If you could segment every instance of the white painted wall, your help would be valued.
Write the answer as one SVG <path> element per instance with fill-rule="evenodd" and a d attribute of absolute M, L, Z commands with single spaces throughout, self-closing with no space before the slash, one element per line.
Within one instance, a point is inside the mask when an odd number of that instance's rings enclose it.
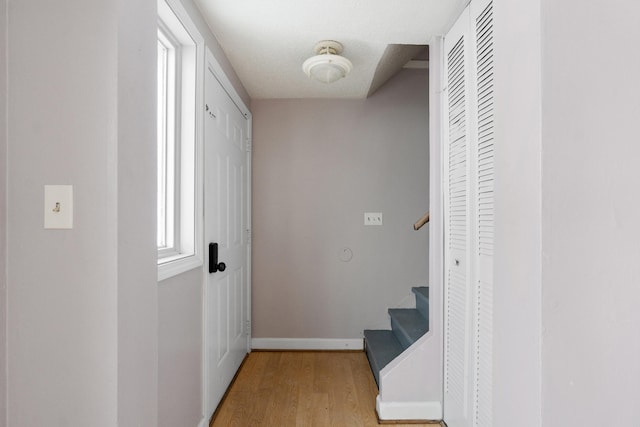
<path fill-rule="evenodd" d="M 157 87 L 153 77 L 156 73 L 157 25 L 156 2 L 152 0 L 136 1 L 116 0 L 117 16 L 117 181 L 107 183 L 117 185 L 117 278 L 118 418 L 118 426 L 157 426 L 158 402 L 158 324 L 157 255 L 155 218 L 156 214 L 156 134 L 154 125 L 158 108 L 155 101 Z"/>
<path fill-rule="evenodd" d="M 196 269 L 158 283 L 159 299 L 159 336 L 158 351 L 159 357 L 158 376 L 158 425 L 169 427 L 181 425 L 196 427 L 202 418 L 202 275 L 201 269 Z"/>
<path fill-rule="evenodd" d="M 114 2 L 87 2 L 74 0 L 60 4 L 38 1 L 11 2 L 8 26 L 9 35 L 8 172 L 8 350 L 8 387 L 9 425 L 36 425 L 41 424 L 114 426 L 117 422 L 118 321 L 117 306 L 117 110 L 117 14 Z M 75 207 L 74 230 L 43 230 L 43 184 L 74 184 Z"/>
<path fill-rule="evenodd" d="M 36 425 L 149 426 L 157 425 L 157 294 L 153 218 L 155 193 L 154 130 L 152 125 L 155 109 L 153 76 L 155 51 L 155 1 L 85 1 L 71 0 L 61 3 L 33 0 L 12 2 L 8 12 L 8 197 L 7 276 L 8 296 L 8 426 Z M 74 184 L 74 228 L 70 230 L 43 230 L 43 184 Z"/>
<path fill-rule="evenodd" d="M 433 61 L 429 68 L 429 79 L 431 85 L 429 95 L 429 114 L 430 130 L 429 153 L 430 158 L 429 167 L 430 202 L 429 210 L 430 214 L 429 229 L 429 276 L 428 281 L 431 285 L 429 290 L 430 302 L 430 333 L 432 337 L 434 348 L 429 350 L 430 363 L 428 369 L 432 379 L 430 384 L 437 390 L 439 399 L 432 399 L 442 402 L 443 384 L 443 341 L 444 327 L 442 319 L 444 306 L 444 250 L 443 246 L 444 236 L 443 198 L 442 155 L 444 100 L 442 90 L 445 86 L 443 61 Z M 431 58 L 443 58 L 444 37 L 435 37 L 429 44 Z"/>
<path fill-rule="evenodd" d="M 426 70 L 405 70 L 368 100 L 254 100 L 253 205 L 253 338 L 360 338 L 364 328 L 376 327 L 387 318 L 387 308 L 396 304 L 410 294 L 410 286 L 427 284 L 428 226 L 416 233 L 411 226 L 428 208 L 428 76 Z M 380 227 L 363 227 L 363 212 L 382 212 L 384 225 Z M 353 251 L 351 262 L 341 262 L 339 256 L 345 246 Z"/>
<path fill-rule="evenodd" d="M 194 22 L 205 39 L 205 43 L 211 51 L 227 77 L 242 100 L 249 109 L 251 106 L 251 99 L 224 52 L 214 35 L 213 28 L 210 28 L 202 16 L 200 10 L 193 0 L 180 0 Z"/>
<path fill-rule="evenodd" d="M 634 190 L 640 178 L 637 118 L 640 113 L 640 61 L 635 53 L 640 30 L 636 24 L 637 5 L 631 1 L 581 2 L 574 0 L 547 0 L 519 3 L 496 0 L 496 154 L 497 158 L 496 219 L 495 370 L 495 426 L 546 426 L 590 425 L 598 418 L 617 425 L 634 426 L 640 424 L 637 385 L 640 380 L 640 335 L 638 331 L 640 290 L 637 285 L 639 274 L 640 205 Z"/>
<path fill-rule="evenodd" d="M 155 76 L 156 1 L 130 2 L 123 0 L 100 2 L 71 1 L 58 5 L 36 0 L 12 2 L 9 26 L 10 51 L 9 136 L 8 165 L 8 186 L 0 173 L 0 198 L 8 187 L 9 201 L 0 205 L 0 260 L 8 246 L 9 266 L 9 420 L 12 425 L 34 425 L 50 423 L 65 425 L 195 425 L 201 420 L 201 369 L 202 335 L 201 271 L 195 270 L 157 285 L 156 279 L 154 218 L 155 214 L 155 133 L 155 87 L 151 76 Z M 46 183 L 67 183 L 75 185 L 76 225 L 71 231 L 46 231 L 42 229 L 42 186 Z M 246 104 L 251 101 L 191 0 L 182 1 Z M 5 246 L 3 219 L 5 206 L 9 206 L 9 239 Z M 0 85 L 1 121 L 4 117 L 5 84 Z M 0 137 L 0 153 L 4 148 L 4 133 Z M 4 264 L 0 263 L 0 278 L 4 279 Z M 5 2 L 0 3 L 4 23 Z M 0 286 L 0 303 L 5 295 Z M 5 46 L 3 31 L 0 46 Z"/>
<path fill-rule="evenodd" d="M 540 4 L 539 0 L 523 2 L 504 0 L 494 0 L 495 50 L 495 196 L 494 334 L 494 427 L 541 427 L 541 398 L 540 394 L 541 362 L 541 204 L 541 143 Z"/>
<path fill-rule="evenodd" d="M 640 300 L 640 203 L 638 196 L 640 150 L 638 124 L 640 113 L 640 57 L 637 53 L 640 32 L 637 3 L 627 0 L 584 2 L 573 0 L 542 0 L 543 97 L 542 120 L 542 240 L 543 246 L 542 269 L 542 417 L 544 426 L 592 425 L 596 419 L 606 419 L 610 425 L 640 426 L 639 392 L 640 374 L 640 312 L 637 305 Z"/>

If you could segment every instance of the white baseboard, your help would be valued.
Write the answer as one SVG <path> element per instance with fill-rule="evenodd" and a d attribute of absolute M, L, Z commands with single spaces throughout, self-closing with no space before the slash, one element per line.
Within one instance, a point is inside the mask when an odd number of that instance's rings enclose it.
<path fill-rule="evenodd" d="M 205 418 L 203 417 L 200 422 L 199 421 L 198 427 L 209 427 L 209 421 Z"/>
<path fill-rule="evenodd" d="M 347 339 L 332 339 L 310 338 L 253 338 L 251 342 L 251 346 L 253 350 L 364 350 L 363 338 Z"/>
<path fill-rule="evenodd" d="M 380 400 L 380 395 L 378 395 L 376 401 L 376 409 L 380 420 L 418 420 L 441 421 L 443 418 L 441 403 L 436 401 L 432 402 L 423 401 L 411 402 L 384 402 Z"/>

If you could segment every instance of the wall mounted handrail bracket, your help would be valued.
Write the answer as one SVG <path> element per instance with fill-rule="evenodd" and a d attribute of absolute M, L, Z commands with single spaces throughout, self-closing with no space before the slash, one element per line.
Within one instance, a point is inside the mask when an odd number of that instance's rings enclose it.
<path fill-rule="evenodd" d="M 414 230 L 418 230 L 424 225 L 429 222 L 429 212 L 426 212 L 413 226 Z"/>

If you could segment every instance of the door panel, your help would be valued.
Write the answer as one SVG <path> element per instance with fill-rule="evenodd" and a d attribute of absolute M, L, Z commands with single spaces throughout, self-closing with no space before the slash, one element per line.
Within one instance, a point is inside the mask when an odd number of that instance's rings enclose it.
<path fill-rule="evenodd" d="M 474 427 L 493 427 L 493 401 L 492 397 L 493 383 L 493 259 L 494 220 L 494 123 L 493 94 L 494 90 L 493 57 L 493 3 L 485 0 L 480 1 L 476 0 L 470 7 L 473 21 L 476 79 L 475 91 L 477 104 L 475 125 L 477 138 L 476 149 L 475 185 L 477 194 L 475 208 L 476 232 L 475 247 L 476 260 L 474 331 L 475 335 L 474 344 Z"/>
<path fill-rule="evenodd" d="M 445 250 L 445 340 L 444 407 L 446 423 L 451 427 L 464 427 L 469 425 L 470 355 L 470 320 L 471 300 L 469 254 L 470 223 L 469 218 L 469 174 L 470 127 L 468 37 L 469 13 L 466 9 L 445 39 L 445 61 L 447 81 L 447 137 L 445 147 Z"/>

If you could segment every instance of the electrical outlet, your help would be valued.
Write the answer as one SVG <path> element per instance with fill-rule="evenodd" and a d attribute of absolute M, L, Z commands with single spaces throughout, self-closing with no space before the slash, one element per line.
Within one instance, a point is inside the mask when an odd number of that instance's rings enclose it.
<path fill-rule="evenodd" d="M 381 213 L 375 212 L 367 212 L 365 213 L 364 214 L 364 225 L 377 225 L 382 226 L 383 224 L 383 214 Z"/>

